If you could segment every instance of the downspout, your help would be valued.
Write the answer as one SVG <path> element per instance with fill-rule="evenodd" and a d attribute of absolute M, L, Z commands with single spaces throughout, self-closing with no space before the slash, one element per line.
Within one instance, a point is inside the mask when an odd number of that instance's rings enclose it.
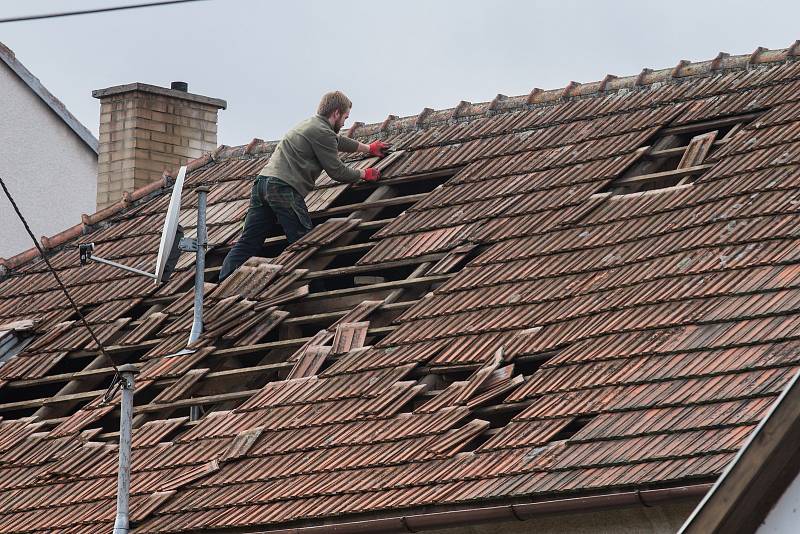
<path fill-rule="evenodd" d="M 688 486 L 582 497 L 568 499 L 487 507 L 384 518 L 371 519 L 342 523 L 264 531 L 259 531 L 253 534 L 347 534 L 410 533 L 484 523 L 511 521 L 523 521 L 550 514 L 592 511 L 625 506 L 636 506 L 651 507 L 663 502 L 681 500 L 699 500 L 712 487 L 711 483 Z"/>

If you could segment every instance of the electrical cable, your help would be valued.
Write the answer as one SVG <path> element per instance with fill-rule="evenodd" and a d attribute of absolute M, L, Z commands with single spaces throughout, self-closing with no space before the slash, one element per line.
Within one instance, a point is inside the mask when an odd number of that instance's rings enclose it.
<path fill-rule="evenodd" d="M 167 5 L 184 3 L 202 1 L 206 0 L 171 0 L 167 1 L 153 2 L 148 3 L 92 9 L 36 15 L 12 17 L 0 19 L 0 23 L 16 22 L 45 19 L 79 15 L 99 13 L 139 8 L 163 6 Z"/>
<path fill-rule="evenodd" d="M 103 356 L 109 361 L 115 372 L 112 382 L 104 396 L 104 402 L 108 401 L 107 397 L 112 389 L 119 380 L 119 370 L 115 363 L 108 353 L 103 345 L 69 293 L 67 288 L 49 261 L 44 251 L 32 232 L 28 223 L 24 217 L 1 176 L 0 179 L 0 185 L 8 198 L 13 208 L 26 230 L 47 266 L 67 298 L 72 307 L 84 325 Z"/>

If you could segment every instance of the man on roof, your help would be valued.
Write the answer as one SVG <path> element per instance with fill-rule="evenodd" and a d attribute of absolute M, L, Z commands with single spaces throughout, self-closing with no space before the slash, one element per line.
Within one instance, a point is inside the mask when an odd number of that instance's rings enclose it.
<path fill-rule="evenodd" d="M 224 260 L 219 277 L 221 282 L 247 260 L 258 253 L 276 221 L 281 225 L 289 244 L 294 243 L 311 230 L 313 225 L 304 199 L 313 188 L 323 169 L 335 181 L 345 183 L 355 183 L 361 180 L 373 182 L 380 178 L 380 170 L 373 168 L 358 170 L 347 167 L 338 157 L 338 152 L 363 152 L 378 157 L 384 157 L 390 145 L 378 140 L 368 145 L 338 134 L 348 117 L 353 103 L 341 91 L 333 91 L 322 96 L 316 115 L 302 122 L 290 130 L 280 142 L 252 186 L 249 208 L 245 220 L 242 234 Z"/>

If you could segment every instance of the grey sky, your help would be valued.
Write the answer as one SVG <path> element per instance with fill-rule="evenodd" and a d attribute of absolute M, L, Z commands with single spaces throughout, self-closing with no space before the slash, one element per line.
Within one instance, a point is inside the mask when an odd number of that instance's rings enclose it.
<path fill-rule="evenodd" d="M 534 87 L 561 88 L 571 80 L 586 82 L 601 79 L 607 73 L 626 75 L 638 73 L 643 67 L 661 68 L 675 65 L 681 58 L 697 61 L 713 58 L 720 50 L 735 54 L 749 53 L 758 46 L 783 49 L 799 37 L 800 1 L 701 1 L 479 1 L 467 0 L 435 1 L 212 0 L 198 3 L 0 25 L 0 39 L 96 136 L 100 103 L 91 97 L 91 90 L 136 81 L 168 86 L 171 80 L 188 81 L 191 92 L 227 99 L 229 107 L 220 113 L 219 143 L 237 146 L 253 138 L 276 139 L 297 121 L 313 113 L 321 93 L 338 87 L 355 102 L 350 121 L 380 122 L 390 113 L 402 116 L 419 113 L 424 107 L 448 108 L 463 100 L 475 102 L 490 100 L 498 93 L 510 95 L 526 94 Z M 138 3 L 143 0 L 18 0 L 0 0 L 0 17 Z"/>

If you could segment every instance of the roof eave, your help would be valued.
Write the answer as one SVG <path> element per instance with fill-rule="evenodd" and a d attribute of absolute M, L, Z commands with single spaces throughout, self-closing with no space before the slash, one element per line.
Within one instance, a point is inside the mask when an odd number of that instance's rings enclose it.
<path fill-rule="evenodd" d="M 544 501 L 502 505 L 486 507 L 473 507 L 451 510 L 409 514 L 400 516 L 382 517 L 377 515 L 360 520 L 269 530 L 248 531 L 254 534 L 376 534 L 404 533 L 443 529 L 469 525 L 514 521 L 524 521 L 551 514 L 574 513 L 626 507 L 651 507 L 662 503 L 691 500 L 698 501 L 712 488 L 712 483 L 702 483 L 685 486 L 631 491 Z"/>

